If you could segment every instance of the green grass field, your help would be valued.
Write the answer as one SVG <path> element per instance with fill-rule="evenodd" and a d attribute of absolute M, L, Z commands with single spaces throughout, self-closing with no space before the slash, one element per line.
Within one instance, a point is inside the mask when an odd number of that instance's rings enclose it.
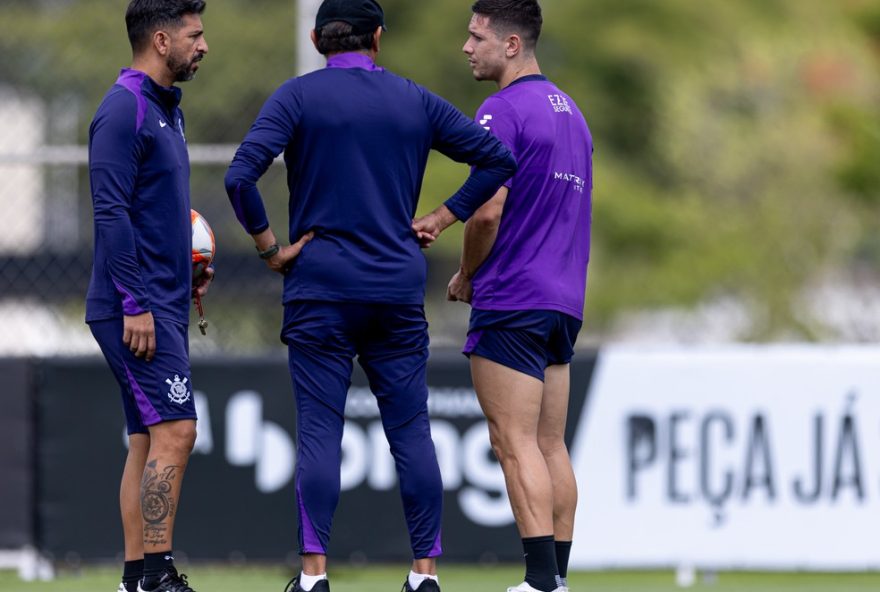
<path fill-rule="evenodd" d="M 700 581 L 688 590 L 727 592 L 847 592 L 880 590 L 880 574 L 780 574 L 720 573 L 710 582 Z M 289 577 L 288 571 L 280 568 L 234 568 L 226 566 L 194 565 L 182 570 L 188 574 L 197 592 L 281 592 Z M 672 572 L 603 572 L 603 573 L 570 573 L 569 584 L 572 592 L 680 592 Z M 53 583 L 21 583 L 13 571 L 0 572 L 0 592 L 38 592 L 47 591 L 78 592 L 115 592 L 120 577 L 115 569 L 85 569 L 81 574 L 61 573 Z M 507 586 L 519 583 L 522 577 L 521 567 L 441 566 L 441 584 L 444 592 L 504 592 Z M 365 568 L 343 567 L 330 571 L 332 592 L 398 592 L 408 568 L 404 566 L 370 567 Z"/>

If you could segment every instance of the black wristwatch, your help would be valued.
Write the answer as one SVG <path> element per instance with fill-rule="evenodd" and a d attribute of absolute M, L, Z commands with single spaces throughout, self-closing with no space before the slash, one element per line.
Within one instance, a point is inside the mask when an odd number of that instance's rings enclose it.
<path fill-rule="evenodd" d="M 266 260 L 270 259 L 276 255 L 280 250 L 279 244 L 273 244 L 268 248 L 264 251 L 260 250 L 259 246 L 255 246 L 258 252 L 258 255 L 261 259 Z"/>

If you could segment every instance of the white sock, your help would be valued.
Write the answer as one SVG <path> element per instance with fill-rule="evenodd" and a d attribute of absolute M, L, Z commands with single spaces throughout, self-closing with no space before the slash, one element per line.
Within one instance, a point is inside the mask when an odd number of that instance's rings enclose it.
<path fill-rule="evenodd" d="M 409 584 L 412 589 L 415 590 L 421 585 L 424 580 L 429 579 L 439 583 L 439 579 L 437 575 L 418 574 L 411 570 L 408 577 Z"/>
<path fill-rule="evenodd" d="M 301 572 L 299 583 L 300 587 L 307 592 L 311 591 L 314 586 L 319 582 L 327 579 L 326 573 L 321 575 L 315 576 L 306 575 L 304 572 Z"/>

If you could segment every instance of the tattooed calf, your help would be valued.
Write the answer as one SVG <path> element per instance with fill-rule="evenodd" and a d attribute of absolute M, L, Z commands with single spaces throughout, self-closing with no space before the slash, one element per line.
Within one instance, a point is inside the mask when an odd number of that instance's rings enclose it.
<path fill-rule="evenodd" d="M 141 488 L 141 504 L 144 523 L 144 535 L 145 543 L 159 545 L 167 543 L 165 536 L 167 530 L 166 519 L 174 516 L 176 503 L 172 494 L 172 483 L 178 476 L 178 467 L 173 465 L 165 467 L 160 474 L 157 470 L 157 459 L 147 463 L 145 470 Z"/>

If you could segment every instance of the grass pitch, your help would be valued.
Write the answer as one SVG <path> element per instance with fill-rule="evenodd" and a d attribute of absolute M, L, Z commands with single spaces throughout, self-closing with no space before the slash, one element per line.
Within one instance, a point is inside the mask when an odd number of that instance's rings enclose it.
<path fill-rule="evenodd" d="M 569 588 L 574 592 L 681 592 L 686 589 L 707 592 L 855 592 L 880 590 L 880 573 L 861 574 L 721 573 L 706 581 L 702 577 L 689 589 L 677 588 L 673 572 L 604 572 L 600 573 L 570 573 Z M 189 575 L 196 592 L 282 592 L 285 584 L 292 575 L 289 570 L 278 567 L 234 567 L 196 564 L 180 569 Z M 0 592 L 41 592 L 45 591 L 82 592 L 114 592 L 119 582 L 119 570 L 106 568 L 87 568 L 78 573 L 61 572 L 54 582 L 25 583 L 18 580 L 16 573 L 9 571 L 0 572 Z M 484 567 L 441 565 L 441 585 L 444 592 L 503 592 L 509 587 L 522 581 L 523 569 L 518 566 Z M 340 567 L 330 569 L 332 592 L 399 592 L 409 566 Z"/>

